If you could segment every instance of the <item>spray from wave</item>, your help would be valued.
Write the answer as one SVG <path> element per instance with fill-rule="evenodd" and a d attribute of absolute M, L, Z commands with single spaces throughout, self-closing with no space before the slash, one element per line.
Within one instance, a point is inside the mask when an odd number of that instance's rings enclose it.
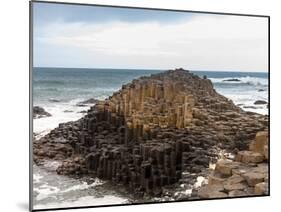
<path fill-rule="evenodd" d="M 221 78 L 209 78 L 212 82 L 216 84 L 220 83 L 227 84 L 243 84 L 257 86 L 267 86 L 268 84 L 268 79 L 264 78 L 262 78 L 246 76 L 247 77 L 239 77 L 235 78 L 231 77 Z"/>

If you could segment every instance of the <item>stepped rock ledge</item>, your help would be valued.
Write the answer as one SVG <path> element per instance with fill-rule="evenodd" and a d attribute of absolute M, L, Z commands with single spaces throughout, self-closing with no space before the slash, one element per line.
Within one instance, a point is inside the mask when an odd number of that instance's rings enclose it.
<path fill-rule="evenodd" d="M 63 161 L 57 169 L 57 174 L 74 175 L 85 175 L 94 176 L 117 183 L 121 183 L 136 194 L 148 194 L 154 196 L 161 196 L 165 187 L 183 180 L 183 173 L 197 174 L 209 168 L 210 163 L 215 163 L 218 159 L 220 150 L 224 150 L 235 154 L 248 149 L 250 144 L 254 141 L 257 133 L 266 130 L 268 126 L 268 117 L 263 115 L 244 111 L 235 105 L 232 101 L 216 92 L 210 80 L 205 77 L 202 78 L 184 69 L 176 69 L 135 79 L 130 83 L 125 85 L 106 100 L 98 102 L 88 110 L 85 116 L 77 121 L 70 122 L 61 124 L 45 136 L 33 142 L 34 162 L 39 164 L 48 159 Z"/>

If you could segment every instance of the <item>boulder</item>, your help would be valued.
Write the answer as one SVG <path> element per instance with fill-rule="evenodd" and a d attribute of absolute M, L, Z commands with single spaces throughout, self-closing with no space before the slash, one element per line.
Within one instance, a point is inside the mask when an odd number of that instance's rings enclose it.
<path fill-rule="evenodd" d="M 258 100 L 253 103 L 256 105 L 260 105 L 267 104 L 267 101 L 262 100 Z"/>
<path fill-rule="evenodd" d="M 224 189 L 229 192 L 229 191 L 236 190 L 242 190 L 246 188 L 248 186 L 244 183 L 235 183 L 231 184 L 228 183 L 224 184 Z"/>
<path fill-rule="evenodd" d="M 268 159 L 268 131 L 262 131 L 257 133 L 255 139 L 250 145 L 250 150 L 256 152 L 260 153 L 260 154 L 264 155 L 266 160 Z"/>
<path fill-rule="evenodd" d="M 255 172 L 260 173 L 266 175 L 268 174 L 268 169 L 269 171 L 268 167 L 268 163 L 259 163 L 261 164 L 257 164 L 257 166 L 249 168 L 250 169 L 249 172 Z"/>
<path fill-rule="evenodd" d="M 40 118 L 47 117 L 51 116 L 51 114 L 44 110 L 46 109 L 43 108 L 38 106 L 34 106 L 33 109 L 33 118 Z"/>
<path fill-rule="evenodd" d="M 60 102 L 60 100 L 51 98 L 50 97 L 49 102 L 51 102 L 55 103 Z"/>
<path fill-rule="evenodd" d="M 245 191 L 239 190 L 233 190 L 229 192 L 228 195 L 230 197 L 239 197 L 248 196 L 248 195 Z"/>
<path fill-rule="evenodd" d="M 226 82 L 240 82 L 241 80 L 234 78 L 230 79 L 226 79 L 222 81 Z"/>
<path fill-rule="evenodd" d="M 239 162 L 246 163 L 259 163 L 263 162 L 264 158 L 263 154 L 257 152 L 249 151 L 239 151 L 237 155 L 236 156 L 235 160 Z"/>
<path fill-rule="evenodd" d="M 223 176 L 231 176 L 232 174 L 232 170 L 239 167 L 239 163 L 238 162 L 234 162 L 230 160 L 219 160 L 216 165 L 215 172 L 221 174 Z"/>
<path fill-rule="evenodd" d="M 243 106 L 243 108 L 248 109 L 258 109 L 258 107 L 252 106 L 245 106 L 247 105 Z"/>
<path fill-rule="evenodd" d="M 259 131 L 261 132 L 257 132 L 255 139 L 251 144 L 250 146 L 250 150 L 253 151 L 263 153 L 263 150 L 264 146 L 268 145 L 268 131 Z"/>
<path fill-rule="evenodd" d="M 224 189 L 225 188 L 221 185 L 217 184 L 215 185 L 209 185 L 202 187 L 198 190 L 198 196 L 201 198 L 223 198 L 229 196 L 226 193 L 222 192 Z"/>
<path fill-rule="evenodd" d="M 91 99 L 88 99 L 84 101 L 77 103 L 76 106 L 82 107 L 95 104 L 99 102 L 99 100 L 93 98 L 89 98 Z"/>
<path fill-rule="evenodd" d="M 249 168 L 248 167 L 240 166 L 232 170 L 232 174 L 235 175 L 239 175 L 240 176 L 248 172 L 249 170 Z"/>
<path fill-rule="evenodd" d="M 247 182 L 249 186 L 254 186 L 259 183 L 263 182 L 265 178 L 265 175 L 261 173 L 253 172 L 249 172 L 247 173 L 246 173 L 242 175 L 245 179 Z"/>
<path fill-rule="evenodd" d="M 256 195 L 264 195 L 268 194 L 268 183 L 264 182 L 260 182 L 262 183 L 259 183 L 255 185 L 255 189 L 254 191 Z"/>
<path fill-rule="evenodd" d="M 227 179 L 223 184 L 225 190 L 229 191 L 236 190 L 242 190 L 246 188 L 245 179 L 238 175 L 233 175 Z"/>
<path fill-rule="evenodd" d="M 78 112 L 76 113 L 87 113 L 87 111 L 85 110 L 83 110 Z"/>
<path fill-rule="evenodd" d="M 219 177 L 218 177 L 213 174 L 209 176 L 208 179 L 208 184 L 210 185 L 219 184 L 223 184 L 223 182 L 227 179 Z"/>
<path fill-rule="evenodd" d="M 231 177 L 227 178 L 226 182 L 225 180 L 225 184 L 232 184 L 241 183 L 245 181 L 245 179 L 239 175 L 233 174 Z"/>
<path fill-rule="evenodd" d="M 264 146 L 264 150 L 263 153 L 265 157 L 266 160 L 270 159 L 268 157 L 270 156 L 268 155 L 269 153 L 268 146 Z"/>

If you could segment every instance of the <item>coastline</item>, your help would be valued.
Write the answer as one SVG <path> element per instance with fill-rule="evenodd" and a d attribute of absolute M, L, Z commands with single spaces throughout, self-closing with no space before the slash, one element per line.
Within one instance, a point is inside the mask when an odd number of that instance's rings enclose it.
<path fill-rule="evenodd" d="M 37 121 L 37 123 L 41 121 L 42 123 L 43 121 L 43 120 L 47 122 L 52 119 L 53 119 L 52 123 L 53 125 L 51 126 L 58 126 L 63 123 L 60 122 L 66 123 L 64 122 L 75 121 L 76 121 L 80 119 L 81 117 L 83 120 L 84 114 L 80 113 L 79 115 L 77 112 L 79 112 L 83 110 L 87 110 L 91 108 L 89 107 L 96 105 L 94 104 L 90 105 L 86 107 L 80 108 L 74 104 L 73 105 L 78 108 L 78 110 L 72 113 L 77 113 L 72 117 L 68 119 L 60 119 L 54 116 L 52 117 L 43 118 L 35 120 L 35 124 Z M 201 178 L 199 180 L 201 182 L 198 182 L 198 176 L 195 175 L 194 180 L 193 178 L 194 186 L 196 183 L 197 187 L 200 187 L 204 182 L 202 181 L 206 180 Z M 47 134 L 53 130 L 54 130 L 54 128 L 49 126 L 48 128 L 44 130 L 43 134 L 40 135 L 35 138 L 37 138 L 39 139 Z M 35 132 L 39 132 L 41 131 L 37 128 L 35 126 L 35 131 Z M 173 197 L 169 196 L 168 198 L 169 200 L 173 200 L 174 196 Z M 187 193 L 183 196 L 186 198 Z M 64 110 L 70 109 L 68 108 L 64 108 Z M 191 183 L 190 182 L 188 186 L 190 187 Z M 71 113 L 67 113 L 68 116 Z M 189 190 L 185 188 L 185 192 L 187 190 Z M 120 200 L 121 203 L 124 200 Z M 207 174 L 204 176 L 207 177 Z M 190 178 L 187 179 L 190 181 Z M 250 108 L 249 108 L 250 110 L 252 109 Z M 36 131 L 36 130 L 38 129 L 38 131 Z M 228 154 L 228 153 L 229 152 L 225 153 Z M 157 201 L 157 199 L 154 200 Z M 158 200 L 161 201 L 161 200 L 162 199 Z M 79 205 L 81 205 L 80 202 Z M 36 126 L 36 124 L 34 125 Z M 224 155 L 223 157 L 225 157 Z M 180 193 L 179 191 L 178 193 Z M 189 193 L 188 195 L 190 195 Z M 178 198 L 180 198 L 179 196 Z M 74 119 L 76 120 L 73 120 Z"/>
<path fill-rule="evenodd" d="M 60 85 L 59 78 L 50 76 L 58 71 L 56 68 L 52 68 L 47 78 L 40 76 L 41 71 L 48 71 L 48 68 L 35 68 L 36 73 L 35 78 L 35 83 L 43 83 L 44 87 L 39 84 L 35 88 L 37 95 L 33 98 L 35 99 L 34 106 L 39 106 L 45 109 L 54 115 L 43 119 L 34 119 L 34 133 L 45 135 L 61 123 L 71 121 L 75 121 L 83 117 L 83 112 L 87 111 L 92 105 L 87 105 L 83 108 L 77 106 L 77 103 L 92 98 L 103 100 L 111 96 L 115 92 L 116 92 L 125 84 L 141 76 L 149 76 L 150 74 L 162 72 L 159 70 L 152 70 L 148 69 L 144 71 L 136 69 L 141 74 L 134 74 L 130 72 L 132 70 L 125 70 L 127 77 L 123 74 L 120 75 L 126 79 L 116 82 L 113 87 L 109 85 L 104 88 L 97 84 L 100 88 L 97 90 L 93 87 L 89 93 L 89 90 L 83 91 L 86 95 L 77 94 L 70 99 L 66 100 L 55 95 L 57 93 L 50 93 L 51 96 L 48 95 L 47 90 L 64 92 L 61 87 L 57 88 L 55 87 Z M 217 92 L 233 101 L 235 105 L 245 111 L 254 112 L 260 114 L 267 115 L 268 111 L 267 105 L 255 105 L 254 102 L 260 100 L 267 101 L 268 97 L 267 91 L 268 83 L 267 78 L 256 78 L 268 74 L 261 72 L 250 72 L 246 73 L 240 72 L 236 76 L 234 72 L 223 72 L 205 71 L 199 70 L 191 72 L 202 77 L 205 74 L 210 75 L 209 79 L 211 80 Z M 109 80 L 107 74 L 119 69 L 86 69 L 88 75 L 91 71 L 99 73 L 90 77 L 97 78 L 97 80 L 103 82 L 103 78 L 99 78 L 103 73 L 99 71 L 105 71 L 105 79 Z M 248 91 L 244 89 L 236 91 L 234 90 L 238 88 L 242 85 L 252 85 L 254 86 L 252 90 Z M 64 71 L 59 76 L 63 74 L 67 79 L 67 71 L 70 69 L 65 67 Z M 65 90 L 68 92 L 75 91 L 79 88 L 75 84 L 75 89 Z M 50 87 L 46 87 L 48 82 L 52 83 Z M 41 96 L 46 96 L 41 102 Z M 226 90 L 225 86 L 231 87 Z M 41 90 L 45 92 L 40 95 Z M 105 92 L 100 92 L 103 90 L 108 90 Z M 91 83 L 95 84 L 95 80 Z M 70 111 L 67 113 L 63 112 L 65 111 Z M 259 74 L 256 76 L 252 74 Z M 77 71 L 81 71 L 79 68 Z M 83 80 L 88 81 L 83 78 Z"/>

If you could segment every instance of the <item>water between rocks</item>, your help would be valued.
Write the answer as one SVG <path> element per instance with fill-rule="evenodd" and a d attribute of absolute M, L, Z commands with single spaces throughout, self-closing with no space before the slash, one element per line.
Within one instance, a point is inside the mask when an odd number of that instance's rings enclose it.
<path fill-rule="evenodd" d="M 114 186 L 109 182 L 103 181 L 97 178 L 85 177 L 78 179 L 73 178 L 66 176 L 58 175 L 55 170 L 60 163 L 56 161 L 50 161 L 41 166 L 33 165 L 33 197 L 34 209 L 53 208 L 69 207 L 88 206 L 103 205 L 122 204 L 126 204 L 130 203 L 134 201 L 131 196 L 127 193 L 125 189 L 120 186 Z"/>

